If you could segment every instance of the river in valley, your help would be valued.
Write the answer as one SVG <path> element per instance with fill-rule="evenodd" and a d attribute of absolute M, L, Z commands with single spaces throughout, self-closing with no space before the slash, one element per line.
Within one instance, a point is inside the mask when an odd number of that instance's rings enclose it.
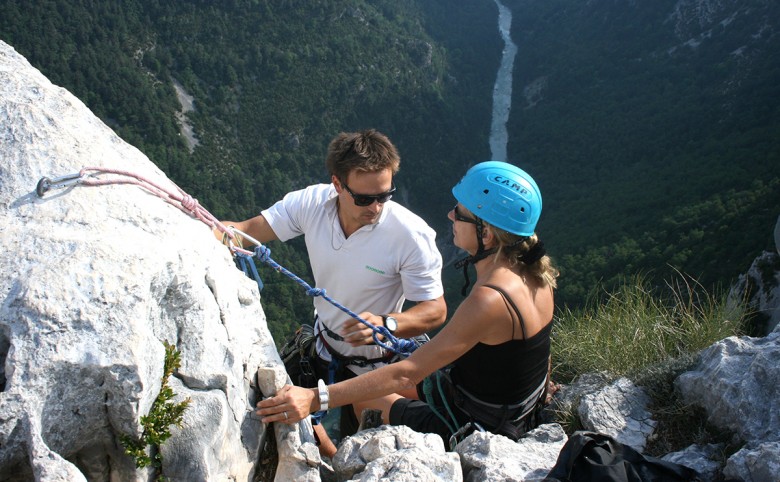
<path fill-rule="evenodd" d="M 501 61 L 493 91 L 493 107 L 489 143 L 492 160 L 501 161 L 507 161 L 507 145 L 508 139 L 507 124 L 511 108 L 513 72 L 514 61 L 517 51 L 517 47 L 512 41 L 510 34 L 512 18 L 511 10 L 503 5 L 499 0 L 495 0 L 499 10 L 498 28 L 504 43 Z"/>

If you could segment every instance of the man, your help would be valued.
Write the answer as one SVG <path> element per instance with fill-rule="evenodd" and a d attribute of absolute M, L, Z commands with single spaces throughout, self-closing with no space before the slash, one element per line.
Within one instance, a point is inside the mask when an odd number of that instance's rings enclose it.
<path fill-rule="evenodd" d="M 396 189 L 392 178 L 399 171 L 400 159 L 395 147 L 386 136 L 374 130 L 340 134 L 329 145 L 326 164 L 331 176 L 331 184 L 318 184 L 290 193 L 260 215 L 242 222 L 223 221 L 263 243 L 273 240 L 285 240 L 304 234 L 316 288 L 326 288 L 329 297 L 355 312 L 363 319 L 377 326 L 384 326 L 398 338 L 407 338 L 423 334 L 437 328 L 445 321 L 446 311 L 441 280 L 442 258 L 435 244 L 435 233 L 422 219 L 390 199 Z M 314 297 L 317 351 L 322 361 L 319 365 L 318 376 L 326 380 L 328 363 L 335 357 L 343 368 L 335 381 L 348 378 L 386 364 L 392 355 L 373 343 L 372 330 L 320 297 Z M 356 417 L 350 408 L 342 411 L 342 436 L 353 434 L 357 427 Z M 401 312 L 405 299 L 417 303 L 405 311 Z M 330 448 L 322 447 L 324 454 L 332 456 Z M 322 443 L 323 431 L 316 431 Z"/>

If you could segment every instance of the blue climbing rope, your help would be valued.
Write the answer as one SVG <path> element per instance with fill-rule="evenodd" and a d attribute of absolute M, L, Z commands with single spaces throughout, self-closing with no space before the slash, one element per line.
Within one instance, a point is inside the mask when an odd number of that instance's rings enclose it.
<path fill-rule="evenodd" d="M 356 313 L 332 298 L 327 294 L 324 288 L 314 288 L 301 278 L 278 263 L 271 258 L 271 250 L 255 239 L 231 226 L 234 235 L 238 234 L 256 245 L 253 252 L 231 244 L 231 247 L 237 256 L 241 255 L 249 257 L 253 256 L 278 272 L 283 274 L 303 287 L 309 296 L 320 296 L 326 301 L 356 320 L 371 329 L 374 343 L 383 348 L 399 355 L 408 356 L 419 346 L 416 341 L 395 337 L 386 327 L 374 325 L 363 319 Z M 255 279 L 261 284 L 260 276 L 256 275 Z M 384 337 L 385 342 L 378 337 Z M 257 273 L 256 268 L 253 274 Z"/>
<path fill-rule="evenodd" d="M 255 280 L 258 286 L 259 291 L 263 291 L 264 285 L 251 255 L 237 252 L 235 254 L 238 266 L 244 273 L 248 277 Z"/>
<path fill-rule="evenodd" d="M 279 264 L 271 258 L 271 250 L 258 242 L 257 245 L 254 251 L 254 256 L 259 260 L 267 264 L 275 270 L 285 275 L 303 287 L 308 295 L 313 297 L 320 296 L 334 306 L 371 329 L 373 333 L 372 337 L 376 345 L 400 355 L 409 356 L 419 345 L 413 340 L 397 338 L 384 326 L 376 326 L 363 319 L 357 314 L 328 296 L 325 289 L 312 287 L 302 279 Z M 380 335 L 390 342 L 388 343 L 379 338 Z M 243 236 L 247 236 L 237 230 L 234 230 Z"/>

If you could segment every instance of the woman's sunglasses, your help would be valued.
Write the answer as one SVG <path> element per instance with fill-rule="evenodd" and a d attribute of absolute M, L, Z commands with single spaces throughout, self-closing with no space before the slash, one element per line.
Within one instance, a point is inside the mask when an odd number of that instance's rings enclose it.
<path fill-rule="evenodd" d="M 344 181 L 342 181 L 343 186 L 352 197 L 354 201 L 355 205 L 362 207 L 370 206 L 375 202 L 382 204 L 391 199 L 396 189 L 393 183 L 391 185 L 391 189 L 383 193 L 373 195 L 359 194 L 354 193 Z"/>
<path fill-rule="evenodd" d="M 469 218 L 462 215 L 460 213 L 458 209 L 458 204 L 456 204 L 453 209 L 454 213 L 454 220 L 474 224 L 479 224 L 479 220 L 474 218 Z"/>

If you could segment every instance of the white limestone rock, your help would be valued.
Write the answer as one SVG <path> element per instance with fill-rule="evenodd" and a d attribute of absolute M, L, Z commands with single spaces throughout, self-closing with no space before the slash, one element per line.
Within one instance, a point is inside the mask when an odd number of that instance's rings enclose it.
<path fill-rule="evenodd" d="M 661 459 L 670 462 L 686 466 L 695 470 L 699 473 L 702 480 L 716 480 L 721 469 L 721 462 L 719 458 L 724 449 L 724 444 L 712 444 L 702 445 L 694 444 L 683 450 L 664 455 Z"/>
<path fill-rule="evenodd" d="M 554 466 L 561 450 L 568 439 L 562 427 L 558 424 L 544 424 L 529 432 L 516 442 L 506 437 L 486 432 L 475 432 L 459 443 L 454 450 L 460 455 L 465 482 L 496 481 L 519 481 L 542 480 Z"/>
<path fill-rule="evenodd" d="M 750 444 L 731 456 L 728 460 L 723 471 L 723 476 L 728 480 L 736 480 L 748 482 L 754 482 L 773 481 L 780 480 L 780 442 L 765 442 L 758 444 Z"/>
<path fill-rule="evenodd" d="M 587 430 L 612 436 L 619 442 L 631 446 L 640 452 L 644 451 L 648 438 L 653 432 L 657 422 L 651 419 L 651 415 L 647 408 L 649 403 L 649 398 L 641 387 L 637 387 L 629 379 L 621 378 L 597 392 L 587 394 L 582 397 L 578 410 L 583 426 Z"/>
<path fill-rule="evenodd" d="M 358 480 L 363 482 L 384 480 L 403 481 L 451 481 L 455 482 L 463 480 L 459 456 L 454 452 L 445 452 L 443 441 L 438 435 L 418 433 L 405 426 L 389 426 L 385 425 L 378 428 L 365 430 L 343 440 L 333 460 L 333 468 L 339 480 Z"/>
<path fill-rule="evenodd" d="M 740 275 L 730 290 L 728 297 L 730 303 L 746 303 L 749 309 L 753 312 L 753 316 L 761 318 L 763 334 L 768 334 L 778 329 L 780 325 L 780 255 L 774 252 L 764 251 L 754 260 L 747 273 Z"/>
<path fill-rule="evenodd" d="M 701 352 L 699 365 L 693 370 L 682 374 L 674 381 L 685 402 L 703 407 L 707 412 L 709 421 L 716 426 L 738 434 L 742 440 L 750 442 L 761 442 L 780 441 L 780 413 L 777 402 L 780 398 L 780 332 L 775 332 L 764 338 L 740 337 L 729 337 L 714 344 Z"/>
<path fill-rule="evenodd" d="M 158 394 L 163 370 L 164 340 L 175 344 L 181 353 L 181 367 L 172 383 L 179 395 L 192 397 L 193 405 L 186 413 L 185 422 L 164 447 L 164 474 L 197 474 L 197 478 L 246 480 L 252 469 L 261 424 L 248 416 L 256 396 L 249 386 L 257 365 L 279 358 L 267 328 L 256 285 L 236 270 L 226 249 L 215 240 L 209 227 L 137 186 L 73 187 L 50 191 L 41 199 L 34 192 L 39 179 L 74 173 L 89 165 L 133 171 L 167 187 L 173 184 L 142 153 L 122 140 L 69 92 L 52 84 L 9 46 L 0 41 L 0 261 L 4 274 L 0 281 L 0 434 L 0 478 L 59 480 L 54 472 L 76 481 L 81 474 L 111 474 L 112 480 L 146 480 L 149 472 L 136 469 L 117 441 L 120 434 L 140 435 L 139 418 L 147 413 Z"/>

